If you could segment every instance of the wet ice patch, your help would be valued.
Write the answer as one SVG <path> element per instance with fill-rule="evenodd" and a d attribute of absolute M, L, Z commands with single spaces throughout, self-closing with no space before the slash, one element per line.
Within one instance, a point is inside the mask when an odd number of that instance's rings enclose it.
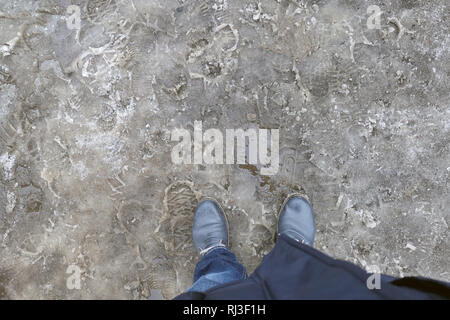
<path fill-rule="evenodd" d="M 373 216 L 372 213 L 368 211 L 364 211 L 362 215 L 362 220 L 365 225 L 369 228 L 374 228 L 379 224 L 379 220 L 378 222 Z"/>
<path fill-rule="evenodd" d="M 13 212 L 14 209 L 16 205 L 16 197 L 14 192 L 8 191 L 7 192 L 7 203 L 5 209 L 8 214 Z"/>
<path fill-rule="evenodd" d="M 125 148 L 125 142 L 121 140 L 119 136 L 115 134 L 107 133 L 92 133 L 94 134 L 81 135 L 77 135 L 75 139 L 75 144 L 78 149 L 84 152 L 97 152 L 103 156 L 101 161 L 109 167 L 113 169 L 120 169 L 122 165 L 123 160 L 119 153 Z"/>
<path fill-rule="evenodd" d="M 11 110 L 12 110 L 12 104 L 15 100 L 16 94 L 16 88 L 14 85 L 6 84 L 0 87 L 0 101 L 2 102 L 0 105 L 0 121 L 1 123 L 3 119 L 7 119 Z"/>
<path fill-rule="evenodd" d="M 89 174 L 89 170 L 85 165 L 83 162 L 77 162 L 73 167 L 74 170 L 76 175 L 82 180 L 84 180 Z"/>
<path fill-rule="evenodd" d="M 366 227 L 371 229 L 376 227 L 380 222 L 373 216 L 373 212 L 366 210 L 359 210 L 353 212 L 359 217 L 361 221 Z"/>
<path fill-rule="evenodd" d="M 0 156 L 0 165 L 3 171 L 3 176 L 6 181 L 8 181 L 12 179 L 14 175 L 14 169 L 16 161 L 16 157 L 15 155 L 11 155 L 7 152 Z"/>

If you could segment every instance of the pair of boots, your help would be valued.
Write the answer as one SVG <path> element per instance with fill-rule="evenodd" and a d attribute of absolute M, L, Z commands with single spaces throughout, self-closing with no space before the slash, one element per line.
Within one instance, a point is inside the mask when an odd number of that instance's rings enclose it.
<path fill-rule="evenodd" d="M 229 248 L 229 241 L 228 222 L 220 205 L 214 199 L 207 199 L 200 202 L 195 211 L 192 232 L 194 245 L 198 253 L 202 256 L 211 250 L 220 247 Z M 314 241 L 315 231 L 315 225 L 313 212 L 311 206 L 307 200 L 299 195 L 295 194 L 288 197 L 283 204 L 279 216 L 277 232 L 278 236 L 283 234 L 299 242 L 312 246 Z"/>

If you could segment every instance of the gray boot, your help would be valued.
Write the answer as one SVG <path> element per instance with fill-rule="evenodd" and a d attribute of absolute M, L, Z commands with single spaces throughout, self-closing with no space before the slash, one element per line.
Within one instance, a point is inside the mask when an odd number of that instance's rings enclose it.
<path fill-rule="evenodd" d="M 312 246 L 314 242 L 315 232 L 315 228 L 314 215 L 310 203 L 303 197 L 297 194 L 295 194 L 288 197 L 285 201 L 281 209 L 278 224 L 278 236 L 283 234 L 299 242 Z"/>
<path fill-rule="evenodd" d="M 194 245 L 198 253 L 202 256 L 209 252 L 212 249 L 220 247 L 228 248 L 229 245 L 228 240 L 228 223 L 221 207 L 215 200 L 209 199 L 205 199 L 199 203 L 195 211 L 192 232 Z"/>

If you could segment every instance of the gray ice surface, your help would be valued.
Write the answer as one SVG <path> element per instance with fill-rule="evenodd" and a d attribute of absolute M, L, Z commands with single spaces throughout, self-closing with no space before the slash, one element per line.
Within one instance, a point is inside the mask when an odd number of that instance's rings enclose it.
<path fill-rule="evenodd" d="M 286 195 L 300 191 L 310 198 L 316 215 L 317 231 L 315 247 L 334 257 L 353 262 L 370 271 L 377 265 L 383 273 L 399 276 L 417 275 L 450 281 L 449 227 L 450 219 L 450 109 L 449 100 L 450 46 L 450 12 L 448 0 L 357 1 L 285 0 L 244 1 L 240 0 L 191 1 L 181 0 L 42 0 L 0 0 L 0 299 L 50 299 L 93 298 L 142 299 L 149 296 L 171 298 L 189 287 L 197 258 L 191 243 L 190 225 L 195 204 L 203 196 L 213 196 L 223 204 L 230 223 L 232 249 L 250 273 L 273 246 L 278 210 Z M 259 168 L 249 165 L 172 165 L 170 133 L 175 128 L 191 129 L 196 120 L 202 120 L 204 129 L 263 128 L 280 129 L 280 172 L 274 176 L 261 176 Z M 73 28 L 69 5 L 80 7 L 80 29 Z M 381 9 L 379 28 L 374 26 L 369 7 L 375 5 Z M 79 290 L 75 278 L 79 272 Z"/>

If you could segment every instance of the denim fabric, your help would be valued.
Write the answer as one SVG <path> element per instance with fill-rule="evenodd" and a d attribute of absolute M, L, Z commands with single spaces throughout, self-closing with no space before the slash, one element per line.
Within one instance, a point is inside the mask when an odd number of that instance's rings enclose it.
<path fill-rule="evenodd" d="M 198 292 L 203 293 L 216 286 L 238 280 L 242 280 L 247 278 L 246 268 L 240 264 L 234 254 L 229 249 L 223 248 L 216 248 L 204 255 L 198 263 L 195 269 L 194 276 L 194 282 L 188 292 Z"/>

